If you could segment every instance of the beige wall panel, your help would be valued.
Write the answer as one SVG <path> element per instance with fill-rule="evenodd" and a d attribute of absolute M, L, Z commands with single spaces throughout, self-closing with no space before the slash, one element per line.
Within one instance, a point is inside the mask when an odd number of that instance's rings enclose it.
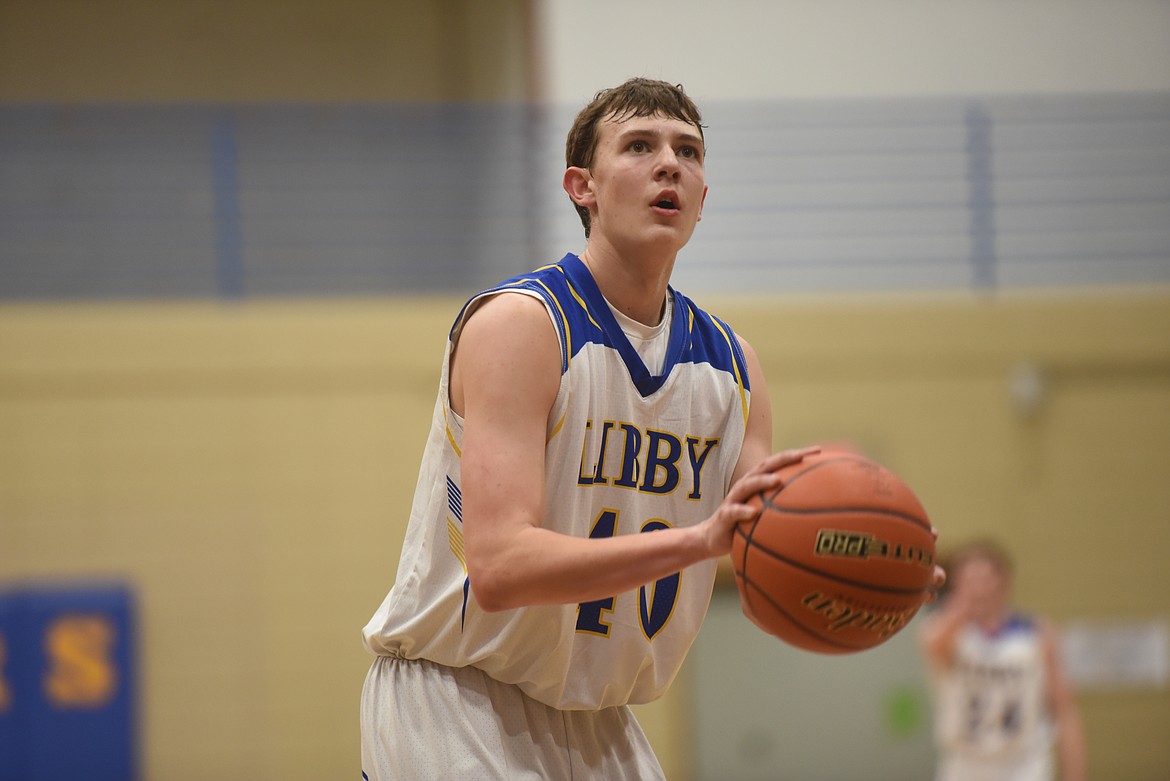
<path fill-rule="evenodd" d="M 357 696 L 369 661 L 357 633 L 392 581 L 434 396 L 443 341 L 458 300 L 369 301 L 1 307 L 0 316 L 0 516 L 3 520 L 0 572 L 15 578 L 113 575 L 133 582 L 140 597 L 144 768 L 148 779 L 228 777 L 307 779 L 358 773 Z M 947 542 L 989 532 L 1002 536 L 1020 559 L 1020 594 L 1027 605 L 1066 619 L 1170 616 L 1170 584 L 1164 564 L 1170 398 L 1170 292 L 1006 297 L 995 299 L 749 299 L 706 302 L 753 341 L 771 381 L 778 448 L 814 441 L 849 440 L 902 474 L 919 493 Z M 1084 697 L 1095 776 L 1155 779 L 1170 763 L 1158 736 L 1170 731 L 1170 691 L 1094 693 Z M 672 779 L 688 778 L 693 718 L 685 673 L 665 701 L 638 709 Z M 1014 406 L 1008 384 L 1014 367 L 1032 361 L 1047 379 L 1041 403 L 1029 413 Z"/>
<path fill-rule="evenodd" d="M 166 307 L 20 308 L 5 310 L 0 336 L 0 462 L 11 467 L 0 494 L 6 542 L 0 549 L 0 571 L 11 577 L 117 576 L 131 581 L 140 596 L 144 763 L 147 778 L 322 778 L 348 767 L 357 776 L 356 702 L 368 659 L 358 633 L 392 580 L 437 380 L 435 370 L 454 305 L 401 304 L 368 307 Z"/>

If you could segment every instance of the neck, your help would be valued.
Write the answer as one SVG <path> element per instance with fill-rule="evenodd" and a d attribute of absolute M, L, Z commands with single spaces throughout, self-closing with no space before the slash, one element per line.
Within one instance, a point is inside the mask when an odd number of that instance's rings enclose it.
<path fill-rule="evenodd" d="M 605 298 L 619 311 L 638 322 L 651 326 L 657 325 L 662 319 L 667 289 L 674 261 L 673 253 L 669 258 L 657 258 L 645 255 L 631 256 L 619 254 L 611 248 L 597 245 L 591 241 L 581 257 Z"/>
<path fill-rule="evenodd" d="M 989 633 L 994 633 L 1000 629 L 1007 621 L 1010 615 L 1009 609 L 1005 607 L 1001 607 L 993 609 L 989 609 L 976 614 L 973 618 L 983 631 Z"/>

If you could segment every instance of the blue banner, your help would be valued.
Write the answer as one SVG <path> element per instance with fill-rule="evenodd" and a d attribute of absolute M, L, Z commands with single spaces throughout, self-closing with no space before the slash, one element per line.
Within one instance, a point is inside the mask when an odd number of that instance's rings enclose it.
<path fill-rule="evenodd" d="M 90 781 L 132 781 L 137 777 L 134 600 L 129 588 L 118 585 L 68 585 L 13 586 L 0 592 L 0 781 L 37 781 L 66 778 L 85 778 Z"/>

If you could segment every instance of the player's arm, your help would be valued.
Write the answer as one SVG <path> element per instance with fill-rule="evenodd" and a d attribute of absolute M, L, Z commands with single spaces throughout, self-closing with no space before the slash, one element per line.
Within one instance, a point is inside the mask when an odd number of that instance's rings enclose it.
<path fill-rule="evenodd" d="M 1043 621 L 1041 626 L 1043 649 L 1045 657 L 1046 688 L 1049 707 L 1057 726 L 1057 751 L 1061 781 L 1084 781 L 1087 772 L 1086 742 L 1083 724 L 1072 686 L 1065 669 L 1061 653 L 1058 633 L 1048 621 Z"/>
<path fill-rule="evenodd" d="M 748 497 L 775 485 L 775 477 L 759 470 L 740 480 L 713 517 L 698 526 L 598 539 L 577 538 L 544 529 L 541 520 L 559 509 L 547 506 L 543 492 L 547 419 L 559 387 L 561 358 L 557 337 L 542 303 L 526 295 L 500 294 L 483 303 L 464 325 L 451 366 L 451 402 L 464 418 L 462 461 L 464 533 L 471 589 L 484 610 L 499 610 L 534 604 L 563 604 L 604 598 L 651 582 L 726 551 L 731 544 L 728 530 L 726 546 L 705 532 L 712 523 L 731 529 L 735 523 L 751 519 L 759 511 L 744 503 Z"/>
<path fill-rule="evenodd" d="M 971 618 L 971 601 L 962 584 L 956 583 L 951 592 L 941 605 L 924 624 L 919 636 L 920 647 L 926 659 L 935 669 L 944 670 L 952 666 L 959 634 Z"/>
<path fill-rule="evenodd" d="M 738 524 L 755 518 L 758 510 L 745 502 L 764 489 L 780 485 L 774 475 L 780 468 L 819 451 L 819 446 L 773 453 L 773 413 L 765 377 L 757 355 L 749 343 L 736 335 L 745 357 L 750 390 L 750 400 L 741 452 L 732 474 L 732 487 L 717 512 L 695 529 L 708 538 L 707 546 L 716 556 L 730 552 L 735 528 Z"/>
<path fill-rule="evenodd" d="M 772 454 L 773 442 L 773 411 L 766 381 L 757 355 L 751 345 L 745 340 L 737 335 L 747 366 L 750 391 L 750 403 L 743 444 L 740 455 L 733 473 L 733 484 L 756 467 Z"/>

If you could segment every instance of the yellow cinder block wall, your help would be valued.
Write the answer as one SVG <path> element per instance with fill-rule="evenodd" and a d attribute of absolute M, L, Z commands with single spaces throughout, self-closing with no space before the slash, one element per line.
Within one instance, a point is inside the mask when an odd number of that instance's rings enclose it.
<path fill-rule="evenodd" d="M 43 0 L 34 3 L 0 2 L 0 34 L 5 56 L 0 72 L 0 100 L 23 102 L 176 102 L 302 101 L 315 102 L 521 100 L 531 91 L 527 60 L 532 44 L 527 0 L 417 2 L 413 0 L 258 0 L 188 3 L 146 0 Z"/>
<path fill-rule="evenodd" d="M 112 575 L 132 582 L 140 600 L 143 765 L 146 779 L 357 777 L 357 700 L 368 661 L 358 632 L 392 581 L 434 395 L 441 347 L 458 299 L 0 306 L 0 574 L 13 579 Z M 985 532 L 1000 536 L 1019 558 L 1019 600 L 1058 619 L 1170 616 L 1170 570 L 1161 563 L 1170 544 L 1170 455 L 1170 290 L 939 297 L 759 298 L 702 301 L 752 342 L 765 365 L 776 414 L 776 446 L 847 440 L 901 473 L 920 495 L 947 543 Z M 1156 779 L 1170 770 L 1170 691 L 1142 690 L 1125 693 L 1082 693 L 1094 778 Z M 685 679 L 664 701 L 638 710 L 671 779 L 689 779 L 691 724 Z M 1012 377 L 1039 379 L 1034 396 L 1012 397 Z"/>

